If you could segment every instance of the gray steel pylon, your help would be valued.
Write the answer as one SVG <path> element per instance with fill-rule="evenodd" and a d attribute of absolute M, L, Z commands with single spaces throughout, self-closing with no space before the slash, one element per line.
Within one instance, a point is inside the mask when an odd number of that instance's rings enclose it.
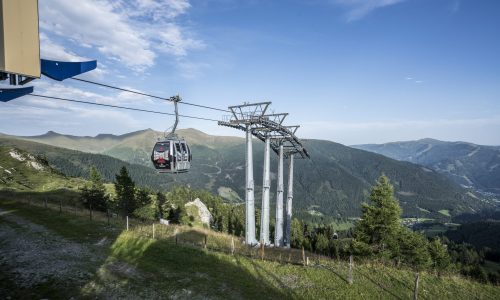
<path fill-rule="evenodd" d="M 281 247 L 284 245 L 283 240 L 284 219 L 283 218 L 283 195 L 284 191 L 283 176 L 283 145 L 281 144 L 279 148 L 278 164 L 277 181 L 277 186 L 276 209 L 276 214 L 275 237 L 275 247 Z"/>
<path fill-rule="evenodd" d="M 293 190 L 293 182 L 294 160 L 294 154 L 290 154 L 289 157 L 289 169 L 288 186 L 286 206 L 286 210 L 285 243 L 285 247 L 289 248 L 291 245 L 291 232 L 292 212 Z"/>
<path fill-rule="evenodd" d="M 261 218 L 260 238 L 260 242 L 266 245 L 270 244 L 269 228 L 270 216 L 270 155 L 270 138 L 266 137 L 265 141 L 264 162 L 263 174 L 262 195 Z"/>
<path fill-rule="evenodd" d="M 255 217 L 254 194 L 253 162 L 252 136 L 251 127 L 247 125 L 246 140 L 246 193 L 245 197 L 246 209 L 245 208 L 246 216 L 246 231 L 245 240 L 248 245 L 253 245 L 257 244 L 255 236 Z"/>

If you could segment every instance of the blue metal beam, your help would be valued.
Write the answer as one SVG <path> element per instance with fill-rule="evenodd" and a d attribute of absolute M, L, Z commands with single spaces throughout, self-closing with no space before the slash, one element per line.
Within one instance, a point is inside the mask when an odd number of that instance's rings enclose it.
<path fill-rule="evenodd" d="M 20 88 L 0 88 L 0 101 L 3 102 L 7 102 L 14 99 L 27 95 L 33 92 L 35 88 L 31 87 L 24 87 Z"/>
<path fill-rule="evenodd" d="M 41 73 L 46 76 L 50 78 L 58 81 L 62 81 L 69 78 L 79 75 L 92 70 L 96 69 L 97 65 L 97 61 L 96 60 L 84 62 L 65 62 L 49 60 L 45 59 L 41 59 Z"/>

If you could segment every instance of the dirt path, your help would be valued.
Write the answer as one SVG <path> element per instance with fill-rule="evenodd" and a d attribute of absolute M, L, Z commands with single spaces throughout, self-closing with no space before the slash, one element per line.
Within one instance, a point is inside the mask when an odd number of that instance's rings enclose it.
<path fill-rule="evenodd" d="M 84 285 L 93 275 L 93 266 L 104 258 L 89 245 L 78 243 L 68 240 L 44 227 L 24 219 L 5 210 L 0 210 L 0 269 L 7 274 L 9 281 L 13 282 L 19 289 L 31 288 L 37 286 L 57 283 L 61 289 Z"/>

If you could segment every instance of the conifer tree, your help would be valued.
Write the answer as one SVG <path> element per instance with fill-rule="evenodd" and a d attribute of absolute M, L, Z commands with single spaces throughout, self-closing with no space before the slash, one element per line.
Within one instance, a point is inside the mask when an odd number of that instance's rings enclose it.
<path fill-rule="evenodd" d="M 152 203 L 152 200 L 150 196 L 150 192 L 148 189 L 144 188 L 138 188 L 136 192 L 136 202 L 139 207 L 142 207 L 148 205 Z"/>
<path fill-rule="evenodd" d="M 431 256 L 433 262 L 433 266 L 438 272 L 438 274 L 441 274 L 441 272 L 446 270 L 450 265 L 451 261 L 450 257 L 446 248 L 438 237 L 435 237 L 429 244 L 429 252 Z"/>
<path fill-rule="evenodd" d="M 106 211 L 108 207 L 109 198 L 106 194 L 106 190 L 101 176 L 95 166 L 92 166 L 90 170 L 90 183 L 89 183 L 81 189 L 81 196 L 84 206 L 92 210 Z"/>
<path fill-rule="evenodd" d="M 122 217 L 132 214 L 137 207 L 135 196 L 135 184 L 129 175 L 127 170 L 124 165 L 120 170 L 119 174 L 116 174 L 115 188 L 116 192 L 116 201 Z"/>
<path fill-rule="evenodd" d="M 157 208 L 158 216 L 159 219 L 163 218 L 163 206 L 166 202 L 166 198 L 164 194 L 161 192 L 157 192 L 156 197 L 156 203 L 155 203 Z"/>
<path fill-rule="evenodd" d="M 362 208 L 362 218 L 357 224 L 354 231 L 354 241 L 353 245 L 357 248 L 358 252 L 368 252 L 379 253 L 388 250 L 387 245 L 394 245 L 398 233 L 401 227 L 400 222 L 401 209 L 398 202 L 393 195 L 394 190 L 387 177 L 384 175 L 380 176 L 372 190 L 370 196 L 371 204 L 363 203 Z"/>
<path fill-rule="evenodd" d="M 321 233 L 317 235 L 316 243 L 315 247 L 317 252 L 322 254 L 326 253 L 329 249 L 329 242 L 327 237 L 322 233 Z"/>
<path fill-rule="evenodd" d="M 295 248 L 300 248 L 303 246 L 304 242 L 304 231 L 303 227 L 301 223 L 298 219 L 294 218 L 292 221 L 291 228 L 291 246 Z"/>

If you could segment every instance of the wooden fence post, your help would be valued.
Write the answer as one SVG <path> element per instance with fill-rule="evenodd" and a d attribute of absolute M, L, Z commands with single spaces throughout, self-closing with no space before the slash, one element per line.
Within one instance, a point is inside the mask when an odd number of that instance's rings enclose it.
<path fill-rule="evenodd" d="M 128 232 L 129 228 L 129 220 L 127 215 L 126 217 L 126 229 Z"/>
<path fill-rule="evenodd" d="M 306 266 L 309 266 L 309 257 L 306 257 Z"/>
<path fill-rule="evenodd" d="M 209 235 L 205 234 L 204 239 L 204 249 L 208 248 L 207 247 L 207 240 L 208 236 Z"/>
<path fill-rule="evenodd" d="M 231 255 L 234 255 L 235 249 L 234 237 L 232 235 L 231 237 Z"/>
<path fill-rule="evenodd" d="M 302 248 L 302 255 L 303 265 L 305 266 L 306 265 L 305 252 L 303 245 Z"/>
<path fill-rule="evenodd" d="M 414 294 L 414 295 L 413 299 L 416 300 L 418 299 L 418 295 L 419 283 L 419 273 L 417 273 L 417 275 L 415 279 Z"/>
<path fill-rule="evenodd" d="M 353 284 L 353 257 L 354 256 L 350 255 L 349 260 L 349 269 L 348 280 L 349 284 Z"/>

